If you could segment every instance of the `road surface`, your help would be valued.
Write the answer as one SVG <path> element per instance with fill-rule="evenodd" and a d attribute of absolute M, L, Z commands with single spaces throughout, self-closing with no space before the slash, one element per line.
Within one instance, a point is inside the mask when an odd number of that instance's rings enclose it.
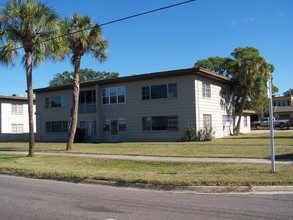
<path fill-rule="evenodd" d="M 288 193 L 252 194 L 197 194 L 189 192 L 174 192 L 143 190 L 127 188 L 118 188 L 106 186 L 80 184 L 43 180 L 30 179 L 19 177 L 0 175 L 0 219 L 10 220 L 15 219 L 27 220 L 42 219 L 63 219 L 67 220 L 80 219 L 98 219 L 137 220 L 152 219 L 156 220 L 161 219 L 175 220 L 192 219 L 245 219 L 293 219 L 293 194 Z"/>

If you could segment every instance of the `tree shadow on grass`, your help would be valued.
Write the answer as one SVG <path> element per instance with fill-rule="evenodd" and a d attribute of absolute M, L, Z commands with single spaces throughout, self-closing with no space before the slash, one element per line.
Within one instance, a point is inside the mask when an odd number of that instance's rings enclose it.
<path fill-rule="evenodd" d="M 293 153 L 291 153 L 287 154 L 275 155 L 275 159 L 278 160 L 293 160 Z"/>
<path fill-rule="evenodd" d="M 0 151 L 21 151 L 19 149 L 15 148 L 14 148 L 0 147 Z"/>
<path fill-rule="evenodd" d="M 262 137 L 261 136 L 259 137 L 237 137 L 234 139 L 270 139 L 270 136 L 266 136 Z M 293 139 L 293 136 L 275 136 L 274 139 Z"/>

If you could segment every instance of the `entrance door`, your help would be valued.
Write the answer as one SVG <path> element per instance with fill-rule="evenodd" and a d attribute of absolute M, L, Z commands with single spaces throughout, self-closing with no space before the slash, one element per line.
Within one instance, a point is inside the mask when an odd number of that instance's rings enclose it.
<path fill-rule="evenodd" d="M 84 139 L 86 142 L 90 142 L 94 140 L 95 132 L 95 120 L 94 122 L 90 121 L 81 121 L 80 123 L 80 127 L 83 131 Z"/>
<path fill-rule="evenodd" d="M 118 120 L 111 120 L 111 142 L 117 142 L 119 141 L 118 130 Z"/>
<path fill-rule="evenodd" d="M 111 120 L 111 135 L 118 135 L 118 120 Z"/>

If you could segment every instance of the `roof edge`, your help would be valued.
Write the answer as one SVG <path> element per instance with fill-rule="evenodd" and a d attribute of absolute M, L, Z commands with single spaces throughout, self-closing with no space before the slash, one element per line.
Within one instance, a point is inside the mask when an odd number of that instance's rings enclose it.
<path fill-rule="evenodd" d="M 82 87 L 88 87 L 98 85 L 104 85 L 118 83 L 129 82 L 145 80 L 150 79 L 155 79 L 169 77 L 184 75 L 189 75 L 196 74 L 219 81 L 221 81 L 226 83 L 233 84 L 232 83 L 231 79 L 227 77 L 206 69 L 202 68 L 193 68 L 190 68 L 173 70 L 157 72 L 141 74 L 120 77 L 109 79 L 100 80 L 94 81 L 84 82 L 79 85 Z M 65 90 L 73 88 L 73 84 L 69 84 L 67 85 L 41 88 L 37 89 L 34 89 L 34 93 L 39 93 L 52 91 Z"/>

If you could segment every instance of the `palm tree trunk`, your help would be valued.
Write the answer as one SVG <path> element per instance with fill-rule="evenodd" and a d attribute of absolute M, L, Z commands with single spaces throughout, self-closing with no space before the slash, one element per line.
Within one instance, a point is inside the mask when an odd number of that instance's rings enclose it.
<path fill-rule="evenodd" d="M 76 56 L 75 60 L 74 61 L 74 78 L 73 99 L 73 103 L 71 111 L 71 116 L 70 131 L 66 148 L 67 152 L 69 150 L 72 150 L 77 126 L 78 118 L 78 105 L 79 101 L 80 85 L 79 76 L 80 62 L 81 56 Z"/>
<path fill-rule="evenodd" d="M 32 78 L 32 54 L 31 52 L 27 52 L 26 67 L 26 71 L 27 89 L 28 105 L 29 123 L 29 151 L 28 155 L 31 156 L 35 155 L 34 154 L 35 148 L 34 126 L 34 102 L 33 97 Z"/>
<path fill-rule="evenodd" d="M 243 94 L 243 99 L 240 107 L 238 115 L 238 119 L 236 127 L 234 133 L 235 135 L 239 135 L 240 131 L 240 128 L 241 120 L 245 106 L 247 100 L 248 92 L 249 92 L 248 89 L 245 89 L 244 96 Z"/>

